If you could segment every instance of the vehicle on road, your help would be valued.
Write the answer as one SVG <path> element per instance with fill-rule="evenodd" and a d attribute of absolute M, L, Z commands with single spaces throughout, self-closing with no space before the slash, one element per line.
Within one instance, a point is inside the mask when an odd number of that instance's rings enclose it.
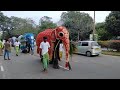
<path fill-rule="evenodd" d="M 77 49 L 76 53 L 81 54 L 83 54 L 89 57 L 95 55 L 99 56 L 101 53 L 101 46 L 95 41 L 78 41 L 77 44 Z"/>

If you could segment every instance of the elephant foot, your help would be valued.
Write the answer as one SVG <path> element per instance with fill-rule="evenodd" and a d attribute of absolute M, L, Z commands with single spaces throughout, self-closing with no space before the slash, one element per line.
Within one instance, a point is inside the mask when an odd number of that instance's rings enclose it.
<path fill-rule="evenodd" d="M 57 65 L 53 65 L 53 66 L 54 69 L 58 69 L 61 68 Z"/>
<path fill-rule="evenodd" d="M 49 64 L 53 64 L 53 61 L 50 61 Z"/>
<path fill-rule="evenodd" d="M 53 62 L 53 68 L 55 69 L 59 69 L 58 60 L 57 58 L 56 58 L 52 60 Z"/>

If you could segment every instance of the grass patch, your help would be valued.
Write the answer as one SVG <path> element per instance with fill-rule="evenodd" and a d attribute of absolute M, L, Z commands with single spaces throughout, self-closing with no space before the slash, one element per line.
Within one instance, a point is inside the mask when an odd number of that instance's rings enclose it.
<path fill-rule="evenodd" d="M 107 55 L 120 56 L 120 52 L 112 51 L 104 51 L 104 50 L 100 53 Z"/>

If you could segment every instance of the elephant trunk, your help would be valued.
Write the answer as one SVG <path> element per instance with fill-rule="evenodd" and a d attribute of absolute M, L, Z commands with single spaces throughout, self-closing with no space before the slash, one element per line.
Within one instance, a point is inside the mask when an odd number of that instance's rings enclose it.
<path fill-rule="evenodd" d="M 69 61 L 69 52 L 70 48 L 69 41 L 70 43 L 69 38 L 65 38 L 67 39 L 63 40 L 63 43 L 65 47 L 65 52 L 66 56 L 65 54 L 66 58 L 66 65 L 64 66 L 68 67 Z"/>

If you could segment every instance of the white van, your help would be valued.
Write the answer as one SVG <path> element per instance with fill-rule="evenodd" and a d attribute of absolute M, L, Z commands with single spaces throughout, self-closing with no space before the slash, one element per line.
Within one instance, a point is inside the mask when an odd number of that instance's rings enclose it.
<path fill-rule="evenodd" d="M 95 41 L 79 41 L 77 44 L 77 52 L 75 53 L 87 55 L 89 57 L 93 55 L 100 55 L 101 53 L 101 46 Z"/>

